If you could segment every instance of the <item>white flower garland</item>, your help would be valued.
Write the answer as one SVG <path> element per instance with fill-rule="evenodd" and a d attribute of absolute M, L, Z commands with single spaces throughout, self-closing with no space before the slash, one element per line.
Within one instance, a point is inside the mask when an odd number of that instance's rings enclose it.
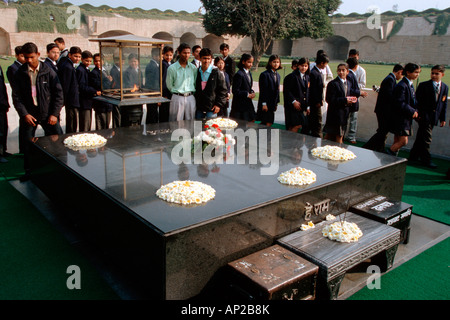
<path fill-rule="evenodd" d="M 312 171 L 304 168 L 298 167 L 296 167 L 284 172 L 279 175 L 277 179 L 280 183 L 284 184 L 293 185 L 307 185 L 312 183 L 316 181 L 316 174 Z"/>
<path fill-rule="evenodd" d="M 331 240 L 342 242 L 354 242 L 358 241 L 363 234 L 362 232 L 356 224 L 344 221 L 345 222 L 335 222 L 329 225 L 324 226 L 322 230 L 323 236 L 327 237 Z"/>
<path fill-rule="evenodd" d="M 316 157 L 327 160 L 351 160 L 356 158 L 356 155 L 352 152 L 344 148 L 339 147 L 335 146 L 330 146 L 329 145 L 322 147 L 318 147 L 311 150 L 311 154 Z"/>
<path fill-rule="evenodd" d="M 156 191 L 156 195 L 163 200 L 168 202 L 182 204 L 184 205 L 205 203 L 215 197 L 215 190 L 210 186 L 201 182 L 195 181 L 186 180 L 184 181 L 175 181 L 162 186 Z"/>
<path fill-rule="evenodd" d="M 218 126 L 219 125 L 215 125 L 211 127 L 205 126 L 206 130 L 201 132 L 196 136 L 194 137 L 193 142 L 199 141 L 203 143 L 204 142 L 215 147 L 222 147 L 228 145 L 233 145 L 236 143 L 234 138 L 229 134 L 224 134 Z"/>
<path fill-rule="evenodd" d="M 107 140 L 103 136 L 93 133 L 81 133 L 83 134 L 78 134 L 68 137 L 63 141 L 64 145 L 74 150 L 88 149 L 91 148 L 100 147 L 106 144 Z"/>
<path fill-rule="evenodd" d="M 206 125 L 210 126 L 211 127 L 215 124 L 219 126 L 222 129 L 232 129 L 237 127 L 238 125 L 239 124 L 235 121 L 230 119 L 222 118 L 215 118 L 207 121 L 206 120 Z"/>

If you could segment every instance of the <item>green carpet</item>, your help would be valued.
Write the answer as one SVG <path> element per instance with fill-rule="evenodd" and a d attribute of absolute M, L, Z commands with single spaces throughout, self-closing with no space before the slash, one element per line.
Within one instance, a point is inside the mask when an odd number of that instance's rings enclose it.
<path fill-rule="evenodd" d="M 119 299 L 116 295 L 87 260 L 70 245 L 67 241 L 42 215 L 26 198 L 12 187 L 9 182 L 0 180 L 0 193 L 2 197 L 0 211 L 0 300 L 57 300 Z M 81 289 L 68 289 L 66 282 L 73 275 L 73 271 L 67 272 L 67 268 L 72 265 L 77 265 L 80 269 L 79 277 Z M 69 284 L 74 282 L 69 280 Z"/>
<path fill-rule="evenodd" d="M 389 272 L 381 276 L 380 281 L 380 289 L 368 289 L 367 286 L 353 295 L 347 300 L 450 300 L 450 237 L 434 246 Z"/>

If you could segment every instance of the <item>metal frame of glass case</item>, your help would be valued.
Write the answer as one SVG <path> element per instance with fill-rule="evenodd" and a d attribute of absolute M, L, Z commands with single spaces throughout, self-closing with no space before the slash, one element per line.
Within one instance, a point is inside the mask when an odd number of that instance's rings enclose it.
<path fill-rule="evenodd" d="M 111 68 L 107 71 L 107 75 L 113 78 L 110 86 L 105 85 L 104 76 L 103 72 L 101 73 L 102 81 L 102 95 L 95 98 L 95 99 L 121 106 L 124 105 L 134 105 L 167 102 L 170 100 L 162 97 L 162 50 L 164 44 L 172 44 L 169 41 L 151 38 L 137 36 L 129 34 L 125 35 L 92 39 L 88 41 L 99 42 L 99 52 L 102 60 L 102 68 L 105 68 L 105 61 L 106 57 L 112 58 Z M 158 55 L 157 67 L 156 71 L 159 77 L 155 86 L 151 86 L 149 80 L 155 80 L 147 75 L 153 54 Z M 136 74 L 132 69 L 132 63 L 136 66 L 136 62 L 130 62 L 137 59 L 137 69 Z M 147 59 L 147 55 L 151 55 L 148 64 L 142 63 Z M 124 64 L 127 59 L 130 65 L 127 69 Z M 119 67 L 116 66 L 115 77 L 113 75 L 113 69 L 119 62 Z"/>

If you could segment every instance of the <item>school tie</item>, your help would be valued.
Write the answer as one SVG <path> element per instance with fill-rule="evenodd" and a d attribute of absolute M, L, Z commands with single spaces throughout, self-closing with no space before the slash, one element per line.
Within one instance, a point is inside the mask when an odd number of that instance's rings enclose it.
<path fill-rule="evenodd" d="M 345 95 L 347 95 L 347 81 L 344 80 L 343 84 L 344 88 Z"/>
<path fill-rule="evenodd" d="M 415 92 L 413 84 L 411 84 L 411 90 L 413 98 L 414 103 L 414 105 L 416 100 L 415 96 Z"/>
<path fill-rule="evenodd" d="M 439 84 L 437 83 L 432 83 L 434 84 L 434 88 L 435 92 L 436 100 L 437 101 L 439 97 L 439 90 L 440 92 Z"/>

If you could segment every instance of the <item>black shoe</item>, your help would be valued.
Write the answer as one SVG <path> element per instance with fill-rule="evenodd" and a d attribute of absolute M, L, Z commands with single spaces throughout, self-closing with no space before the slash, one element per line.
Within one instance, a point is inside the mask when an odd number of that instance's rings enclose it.
<path fill-rule="evenodd" d="M 19 178 L 20 182 L 25 182 L 31 179 L 31 173 L 28 172 L 26 173 L 22 176 Z"/>
<path fill-rule="evenodd" d="M 433 169 L 436 169 L 437 167 L 437 165 L 431 161 L 427 162 L 423 162 L 422 164 L 426 167 Z"/>
<path fill-rule="evenodd" d="M 392 151 L 390 148 L 386 148 L 386 153 L 393 156 L 397 156 L 397 153 Z"/>

